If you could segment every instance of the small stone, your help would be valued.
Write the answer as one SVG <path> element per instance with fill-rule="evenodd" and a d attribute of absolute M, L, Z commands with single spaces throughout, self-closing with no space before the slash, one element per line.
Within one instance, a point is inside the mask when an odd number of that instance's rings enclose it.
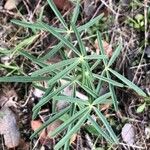
<path fill-rule="evenodd" d="M 135 130 L 132 124 L 128 123 L 126 123 L 122 129 L 121 135 L 123 140 L 123 141 L 130 145 L 134 144 L 135 140 Z"/>

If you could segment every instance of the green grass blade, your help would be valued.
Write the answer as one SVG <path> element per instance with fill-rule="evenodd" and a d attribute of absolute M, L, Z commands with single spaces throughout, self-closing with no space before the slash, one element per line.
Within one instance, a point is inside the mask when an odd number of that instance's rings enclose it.
<path fill-rule="evenodd" d="M 59 119 L 59 118 L 70 110 L 70 107 L 68 107 L 62 110 L 63 111 L 58 112 L 52 117 L 51 117 L 39 128 L 32 134 L 30 138 L 32 139 L 33 138 L 40 132 L 50 124 L 54 122 L 55 120 Z"/>
<path fill-rule="evenodd" d="M 94 107 L 94 110 L 105 126 L 111 137 L 116 144 L 118 143 L 118 139 L 111 127 L 106 119 L 103 115 L 98 109 Z"/>
<path fill-rule="evenodd" d="M 84 45 L 82 41 L 79 33 L 76 27 L 72 22 L 71 24 L 72 30 L 73 30 L 75 34 L 79 45 L 80 51 L 83 57 L 84 56 L 86 55 L 86 50 Z"/>
<path fill-rule="evenodd" d="M 53 1 L 54 0 L 47 0 L 49 5 L 50 5 L 51 8 L 54 12 L 57 17 L 65 28 L 68 29 L 67 25 L 63 17 L 58 10 Z"/>
<path fill-rule="evenodd" d="M 100 14 L 100 15 L 89 21 L 85 24 L 77 28 L 79 32 L 80 32 L 87 29 L 92 26 L 97 22 L 103 17 L 103 14 Z"/>
<path fill-rule="evenodd" d="M 94 77 L 98 79 L 106 82 L 111 84 L 115 86 L 122 87 L 124 87 L 124 85 L 120 83 L 109 78 L 104 77 L 100 75 L 94 74 L 93 75 Z"/>
<path fill-rule="evenodd" d="M 74 51 L 77 55 L 80 55 L 79 51 L 75 48 L 71 42 L 70 42 L 60 34 L 56 31 L 58 30 L 55 30 L 50 26 L 44 23 L 40 24 L 42 23 L 39 23 L 44 29 L 48 31 L 52 34 L 57 38 L 69 48 Z"/>
<path fill-rule="evenodd" d="M 88 101 L 86 101 L 81 99 L 68 96 L 56 96 L 52 99 L 56 100 L 60 101 L 58 100 L 63 100 L 71 103 L 75 103 L 81 105 L 89 105 Z"/>
<path fill-rule="evenodd" d="M 51 78 L 49 77 L 43 77 L 37 76 L 39 77 L 24 76 L 11 76 L 7 77 L 3 76 L 5 77 L 0 77 L 0 82 L 20 82 L 24 83 L 36 81 L 43 81 L 48 80 Z"/>
<path fill-rule="evenodd" d="M 56 63 L 49 66 L 47 66 L 32 73 L 32 76 L 36 76 L 43 75 L 43 74 L 51 72 L 57 69 L 63 68 L 64 67 L 68 65 L 73 63 L 74 62 L 78 60 L 77 58 L 72 58 L 70 59 L 61 61 L 61 62 Z"/>
<path fill-rule="evenodd" d="M 96 105 L 102 103 L 107 99 L 110 97 L 111 97 L 111 92 L 107 93 L 101 96 L 94 100 L 95 101 L 91 104 Z"/>
<path fill-rule="evenodd" d="M 55 83 L 57 81 L 62 78 L 74 69 L 80 62 L 78 60 L 76 61 L 72 64 L 71 65 L 66 67 L 66 68 L 56 75 L 51 79 L 48 81 L 48 84 L 51 85 Z"/>
<path fill-rule="evenodd" d="M 130 86 L 128 87 L 132 89 L 140 95 L 146 97 L 146 94 L 137 86 L 132 82 L 117 72 L 109 68 L 109 71 L 113 74 L 119 79 L 127 85 Z"/>
<path fill-rule="evenodd" d="M 78 18 L 80 11 L 80 4 L 81 3 L 77 2 L 76 7 L 75 7 L 72 15 L 73 15 L 71 19 L 71 22 L 75 24 Z"/>
<path fill-rule="evenodd" d="M 89 94 L 95 98 L 96 98 L 99 96 L 94 92 L 88 87 L 84 85 L 83 85 L 78 81 L 76 81 L 77 84 Z"/>
<path fill-rule="evenodd" d="M 55 145 L 54 149 L 57 150 L 61 148 L 65 143 L 67 141 L 71 138 L 71 136 L 79 130 L 84 122 L 87 118 L 87 117 L 90 112 L 88 111 L 84 114 L 83 118 L 82 116 L 81 118 L 74 127 L 71 127 L 73 128 L 69 131 L 71 132 L 69 132 Z"/>
<path fill-rule="evenodd" d="M 122 49 L 121 43 L 116 49 L 109 61 L 108 63 L 108 67 L 110 67 L 114 62 L 119 55 Z"/>
<path fill-rule="evenodd" d="M 95 129 L 96 129 L 98 133 L 104 137 L 109 143 L 113 143 L 112 139 L 110 137 L 106 132 L 107 131 L 103 131 L 94 119 L 90 116 L 88 118 L 91 123 Z"/>
<path fill-rule="evenodd" d="M 55 136 L 61 132 L 66 128 L 72 123 L 74 123 L 77 119 L 81 118 L 81 116 L 87 112 L 88 108 L 85 108 L 81 110 L 75 114 L 67 120 L 56 129 L 51 133 L 50 132 L 50 137 L 54 137 Z"/>

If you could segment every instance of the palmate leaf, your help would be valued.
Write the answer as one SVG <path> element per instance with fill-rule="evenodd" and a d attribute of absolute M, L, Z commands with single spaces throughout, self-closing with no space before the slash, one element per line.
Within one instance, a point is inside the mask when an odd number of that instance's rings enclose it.
<path fill-rule="evenodd" d="M 71 136 L 79 130 L 87 118 L 90 112 L 89 110 L 83 115 L 84 116 L 80 118 L 78 122 L 77 122 L 75 126 L 73 126 L 71 130 L 56 144 L 54 148 L 56 150 L 60 149 L 71 137 Z"/>
<path fill-rule="evenodd" d="M 144 97 L 146 97 L 146 94 L 137 86 L 132 82 L 117 72 L 109 68 L 109 71 L 113 74 L 119 79 L 127 85 L 130 86 L 128 87 L 132 89 L 140 95 Z"/>
<path fill-rule="evenodd" d="M 70 107 L 68 107 L 62 110 L 63 111 L 58 112 L 52 117 L 51 117 L 39 128 L 32 134 L 30 138 L 32 139 L 33 138 L 40 132 L 50 124 L 54 122 L 55 120 L 59 119 L 59 118 L 70 110 Z"/>
<path fill-rule="evenodd" d="M 75 52 L 73 53 L 76 53 L 79 57 L 80 55 L 80 54 L 78 50 L 77 51 L 76 46 L 75 48 L 71 42 L 70 42 L 59 33 L 58 34 L 57 30 L 55 30 L 50 26 L 44 23 L 39 23 L 39 25 L 41 25 L 44 29 L 48 31 L 52 34 L 63 43 L 69 48 L 73 51 Z"/>
<path fill-rule="evenodd" d="M 82 109 L 71 117 L 66 121 L 62 124 L 56 129 L 51 133 L 49 134 L 51 138 L 52 137 L 53 137 L 60 133 L 71 124 L 75 122 L 77 119 L 81 118 L 81 116 L 87 112 L 88 108 L 83 108 L 85 109 Z"/>
<path fill-rule="evenodd" d="M 101 112 L 95 107 L 94 106 L 94 110 L 105 126 L 111 137 L 116 144 L 118 143 L 118 139 L 115 134 L 108 122 Z"/>

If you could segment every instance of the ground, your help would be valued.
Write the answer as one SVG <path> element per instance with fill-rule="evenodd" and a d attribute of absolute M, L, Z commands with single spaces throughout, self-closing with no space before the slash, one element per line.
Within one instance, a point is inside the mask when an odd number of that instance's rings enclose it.
<path fill-rule="evenodd" d="M 70 149 L 84 150 L 106 150 L 110 149 L 115 150 L 128 150 L 133 149 L 142 150 L 146 150 L 150 149 L 149 139 L 150 141 L 150 111 L 149 107 L 150 99 L 150 26 L 150 1 L 146 0 L 93 0 L 70 1 L 68 0 L 54 0 L 54 4 L 60 13 L 61 17 L 57 16 L 57 13 L 50 4 L 51 0 L 35 0 L 34 2 L 26 0 L 2 0 L 0 3 L 0 108 L 0 129 L 0 149 L 15 149 L 26 150 L 34 149 L 38 150 L 43 149 L 54 149 L 56 145 L 66 134 L 69 138 Z M 110 143 L 101 136 L 91 124 L 88 117 L 84 120 L 79 129 L 70 136 L 67 133 L 79 123 L 79 120 L 67 127 L 67 131 L 60 132 L 54 139 L 47 134 L 53 131 L 72 117 L 72 113 L 77 112 L 81 113 L 82 108 L 79 99 L 85 99 L 91 101 L 93 97 L 97 98 L 107 93 L 111 87 L 110 82 L 114 85 L 113 89 L 117 100 L 116 103 L 108 101 L 95 106 L 101 111 L 105 119 L 99 120 L 100 116 L 96 116 L 97 112 L 95 109 L 90 112 L 91 117 L 98 122 L 102 129 L 111 133 L 115 133 L 114 138 L 116 137 L 120 140 L 118 144 Z M 71 60 L 73 58 L 78 56 L 76 49 L 81 49 L 82 54 L 86 53 L 91 72 L 95 76 L 101 74 L 105 69 L 105 61 L 98 64 L 94 63 L 97 55 L 103 54 L 103 50 L 110 61 L 113 56 L 115 59 L 111 65 L 111 69 L 126 77 L 127 80 L 123 79 L 120 81 L 118 77 L 113 74 L 112 78 L 107 77 L 108 82 L 103 79 L 104 84 L 100 84 L 99 80 L 89 81 L 92 77 L 89 74 L 87 64 L 81 66 L 76 64 L 76 59 Z M 30 136 L 50 118 L 58 114 L 66 109 L 70 105 L 70 112 L 54 121 L 31 139 Z M 76 86 L 70 85 L 57 92 L 61 95 L 58 96 L 55 91 L 72 81 L 73 75 L 81 75 L 82 79 L 77 79 L 72 82 L 78 81 Z M 64 24 L 70 24 L 73 16 L 76 23 L 75 27 L 71 24 L 71 29 L 64 32 Z M 60 62 L 60 64 L 50 68 L 50 72 L 42 70 L 44 74 L 37 70 Z M 80 33 L 79 27 L 89 22 L 93 25 L 87 28 L 85 26 Z M 60 45 L 59 40 L 65 43 L 63 37 L 69 41 L 72 45 Z M 103 48 L 101 48 L 98 38 L 99 32 L 103 40 L 100 40 Z M 121 45 L 120 53 L 116 53 L 116 58 L 114 54 Z M 100 16 L 94 23 L 90 20 Z M 128 138 L 124 138 L 123 131 L 129 136 Z M 82 120 L 85 112 L 77 119 Z M 63 95 L 68 101 L 61 101 Z M 125 129 L 126 124 L 130 125 L 130 129 Z M 45 25 L 46 24 L 55 27 L 51 29 Z M 40 79 L 35 79 L 38 75 L 42 75 Z M 79 32 L 82 41 L 77 37 Z M 60 67 L 61 65 L 65 67 L 61 71 Z M 112 132 L 107 127 L 111 127 L 114 132 Z M 109 125 L 104 121 L 106 118 L 109 123 Z M 75 8 L 80 10 L 74 13 Z M 19 22 L 20 21 L 28 22 L 27 24 Z M 72 96 L 78 99 L 69 99 Z M 98 93 L 93 90 L 100 89 Z M 46 101 L 47 95 L 51 97 Z M 41 20 L 44 24 L 38 24 Z M 70 62 L 62 62 L 70 59 Z M 72 105 L 75 100 L 78 103 Z M 123 82 L 127 85 L 122 87 Z M 140 95 L 141 90 L 145 93 Z M 14 76 L 16 78 L 6 78 Z M 131 80 L 136 86 L 132 85 Z M 76 6 L 79 1 L 79 7 Z M 87 56 L 93 56 L 93 59 Z M 74 45 L 73 52 L 71 49 Z M 40 103 L 45 100 L 45 103 Z M 65 22 L 63 25 L 63 18 Z M 52 103 L 50 99 L 53 99 Z"/>

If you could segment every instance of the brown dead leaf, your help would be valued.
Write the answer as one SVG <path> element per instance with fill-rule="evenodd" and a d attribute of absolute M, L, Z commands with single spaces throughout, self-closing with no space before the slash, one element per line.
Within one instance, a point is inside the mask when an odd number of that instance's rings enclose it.
<path fill-rule="evenodd" d="M 42 126 L 43 123 L 39 120 L 32 120 L 31 123 L 31 127 L 33 131 L 35 131 Z M 43 139 L 45 139 L 46 135 L 47 136 L 44 128 L 43 131 L 39 133 L 40 140 L 41 139 L 45 138 Z"/>
<path fill-rule="evenodd" d="M 39 139 L 41 144 L 44 145 L 50 145 L 52 143 L 52 139 L 49 135 L 50 133 L 54 131 L 54 130 L 62 124 L 62 121 L 60 120 L 56 120 L 56 121 L 47 126 L 47 128 L 43 129 L 44 130 L 40 133 L 39 134 Z M 38 128 L 42 126 L 43 123 L 39 120 L 34 120 L 32 121 L 31 122 L 31 127 L 34 131 L 38 129 Z"/>
<path fill-rule="evenodd" d="M 10 89 L 4 88 L 5 89 L 1 90 L 0 95 L 0 106 L 3 107 L 17 107 L 17 102 L 16 102 L 18 98 L 17 94 L 14 89 Z"/>
<path fill-rule="evenodd" d="M 70 140 L 70 144 L 74 143 L 77 137 L 77 134 L 73 134 Z"/>
<path fill-rule="evenodd" d="M 62 121 L 61 120 L 57 120 L 55 121 L 48 126 L 47 129 L 47 134 L 50 135 L 50 133 L 51 133 L 62 124 Z M 50 137 L 50 136 L 49 135 L 49 137 Z"/>
<path fill-rule="evenodd" d="M 108 43 L 107 42 L 102 40 L 103 47 L 106 55 L 109 57 L 111 57 L 113 52 L 112 46 Z M 99 54 L 100 54 L 100 48 L 99 48 L 97 39 L 96 38 L 94 46 L 96 49 L 96 53 Z"/>
<path fill-rule="evenodd" d="M 65 10 L 67 10 L 72 7 L 70 6 L 72 5 L 70 1 L 68 0 L 53 0 L 58 9 Z"/>
<path fill-rule="evenodd" d="M 16 8 L 20 1 L 21 0 L 7 0 L 4 6 L 5 9 L 10 10 L 15 9 Z"/>
<path fill-rule="evenodd" d="M 109 104 L 104 104 L 100 106 L 100 110 L 102 111 L 106 110 L 110 108 L 111 104 L 107 103 Z"/>
<path fill-rule="evenodd" d="M 26 143 L 24 139 L 20 139 L 19 146 L 18 145 L 17 150 L 30 150 L 30 143 L 27 142 Z"/>
<path fill-rule="evenodd" d="M 20 135 L 19 131 L 17 127 L 16 114 L 14 113 L 15 109 L 13 112 L 10 108 L 11 107 L 17 107 L 16 103 L 17 102 L 13 101 L 18 99 L 18 97 L 14 89 L 9 89 L 8 87 L 4 87 L 1 89 L 0 96 L 0 105 L 1 109 L 0 110 L 0 135 L 1 133 L 4 137 L 4 139 L 5 145 L 9 148 L 14 148 L 18 146 L 20 139 Z"/>

